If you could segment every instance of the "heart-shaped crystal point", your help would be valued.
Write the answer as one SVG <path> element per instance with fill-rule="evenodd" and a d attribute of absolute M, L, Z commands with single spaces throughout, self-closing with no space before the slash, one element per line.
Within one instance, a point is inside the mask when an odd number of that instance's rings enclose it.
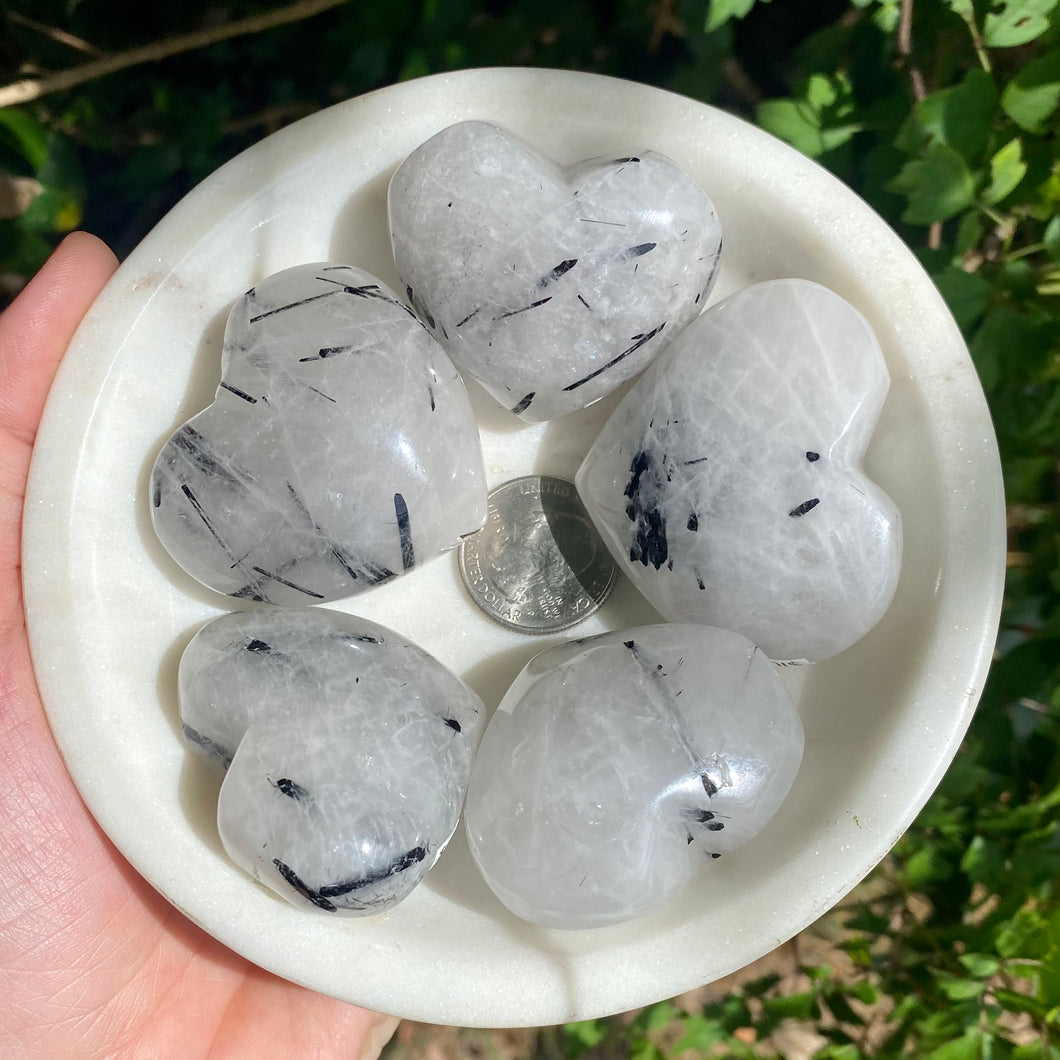
<path fill-rule="evenodd" d="M 343 598 L 387 580 L 458 544 L 459 538 L 482 527 L 486 510 L 485 482 L 479 437 L 462 379 L 436 342 L 388 288 L 362 270 L 324 263 L 296 267 L 269 277 L 239 299 L 229 317 L 222 356 L 222 380 L 213 404 L 175 431 L 158 456 L 151 477 L 151 514 L 161 543 L 188 573 L 213 589 L 237 597 L 293 605 Z"/>
<path fill-rule="evenodd" d="M 447 128 L 418 148 L 396 171 L 389 188 L 390 225 L 396 265 L 414 307 L 456 363 L 480 381 L 500 403 L 529 421 L 546 420 L 591 404 L 637 373 L 702 309 L 713 282 L 721 246 L 721 226 L 709 197 L 669 159 L 650 151 L 590 160 L 563 168 L 503 128 L 473 120 Z"/>
<path fill-rule="evenodd" d="M 182 727 L 189 749 L 228 769 L 219 796 L 218 825 L 224 848 L 239 866 L 294 905 L 352 916 L 382 912 L 407 896 L 441 853 L 457 825 L 472 760 L 484 723 L 484 709 L 478 697 L 431 655 L 391 630 L 357 617 L 320 609 L 287 609 L 228 614 L 209 623 L 195 635 L 181 658 L 179 676 Z"/>
<path fill-rule="evenodd" d="M 657 625 L 607 633 L 547 650 L 534 658 L 517 677 L 488 726 L 474 764 L 465 817 L 470 849 L 490 888 L 511 911 L 532 922 L 562 928 L 594 927 L 642 916 L 677 894 L 702 868 L 751 839 L 765 827 L 787 795 L 802 760 L 803 730 L 794 705 L 765 654 L 739 634 L 695 625 Z"/>
<path fill-rule="evenodd" d="M 577 486 L 589 512 L 616 559 L 655 608 L 669 620 L 700 622 L 742 632 L 776 660 L 813 662 L 837 654 L 865 635 L 882 617 L 895 594 L 901 561 L 901 522 L 895 503 L 860 470 L 890 383 L 879 344 L 863 316 L 834 292 L 804 280 L 779 280 L 755 285 L 724 300 L 693 323 L 631 389 L 602 430 L 577 475 Z"/>

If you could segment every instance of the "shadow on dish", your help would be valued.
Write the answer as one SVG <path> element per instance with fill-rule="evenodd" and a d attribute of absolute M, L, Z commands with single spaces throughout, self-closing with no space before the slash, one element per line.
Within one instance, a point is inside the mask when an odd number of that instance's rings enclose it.
<path fill-rule="evenodd" d="M 460 675 L 461 679 L 479 695 L 486 707 L 488 718 L 492 715 L 516 677 L 530 660 L 539 653 L 566 641 L 567 637 L 560 634 L 555 636 L 528 637 L 525 642 L 514 647 L 497 652 L 470 667 Z"/>
<path fill-rule="evenodd" d="M 392 254 L 389 234 L 387 204 L 387 189 L 395 167 L 391 167 L 364 182 L 337 212 L 328 248 L 329 258 L 333 263 L 351 265 L 371 273 L 401 296 L 405 297 L 405 290 L 398 277 Z"/>
<path fill-rule="evenodd" d="M 180 659 L 191 640 L 203 625 L 199 623 L 182 632 L 161 657 L 156 684 L 156 695 L 162 713 L 183 748 L 184 742 L 181 726 L 178 681 L 178 672 Z"/>

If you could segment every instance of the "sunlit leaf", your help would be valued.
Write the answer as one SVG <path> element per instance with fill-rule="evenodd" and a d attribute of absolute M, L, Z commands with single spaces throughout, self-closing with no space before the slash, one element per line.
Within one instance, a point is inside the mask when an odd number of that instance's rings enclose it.
<path fill-rule="evenodd" d="M 746 16 L 755 4 L 756 0 L 710 0 L 705 27 L 707 32 L 717 29 L 723 25 L 731 19 L 740 19 Z M 758 0 L 758 2 L 767 3 L 771 0 Z"/>
<path fill-rule="evenodd" d="M 983 194 L 984 201 L 993 205 L 1001 202 L 1015 190 L 1027 172 L 1027 166 L 1023 159 L 1021 141 L 1017 138 L 1012 140 L 993 155 L 990 162 L 990 182 Z"/>
<path fill-rule="evenodd" d="M 1001 104 L 1006 113 L 1020 126 L 1030 132 L 1043 132 L 1043 124 L 1053 113 L 1060 104 L 1060 48 L 1047 53 L 1021 67 L 1004 88 L 1001 98 Z"/>
<path fill-rule="evenodd" d="M 0 108 L 0 142 L 6 145 L 24 160 L 29 170 L 35 174 L 45 165 L 49 153 L 47 129 L 27 112 L 10 108 Z"/>
<path fill-rule="evenodd" d="M 927 1055 L 926 1060 L 981 1060 L 982 1054 L 982 1033 L 977 1029 L 972 1029 L 959 1038 L 949 1042 L 933 1050 Z"/>
<path fill-rule="evenodd" d="M 818 1013 L 817 998 L 815 993 L 811 991 L 790 994 L 764 999 L 763 1008 L 772 1015 L 784 1018 L 791 1018 L 807 1020 L 815 1017 Z"/>
<path fill-rule="evenodd" d="M 1024 909 L 1019 911 L 1009 920 L 998 926 L 995 935 L 995 943 L 998 955 L 1005 958 L 1019 957 L 1024 959 L 1029 958 L 1044 957 L 1049 950 L 1051 943 L 1048 922 L 1036 909 Z"/>
<path fill-rule="evenodd" d="M 935 143 L 928 146 L 922 157 L 908 162 L 890 185 L 890 189 L 905 194 L 909 203 L 902 215 L 902 220 L 916 224 L 926 224 L 947 219 L 967 208 L 973 202 L 976 181 L 961 155 L 945 144 Z"/>
<path fill-rule="evenodd" d="M 1000 10 L 988 13 L 983 24 L 983 38 L 986 46 L 1000 48 L 1013 47 L 1027 43 L 1037 38 L 1049 28 L 1048 14 L 1057 6 L 1058 0 L 1003 0 Z"/>
<path fill-rule="evenodd" d="M 671 1052 L 676 1053 L 691 1050 L 702 1052 L 707 1050 L 717 1042 L 727 1037 L 723 1024 L 718 1020 L 692 1015 L 683 1020 L 682 1025 L 683 1034 L 672 1047 Z"/>
<path fill-rule="evenodd" d="M 930 969 L 938 987 L 945 997 L 952 1001 L 964 1001 L 976 998 L 984 992 L 985 984 L 977 979 L 963 978 L 933 969 Z"/>
<path fill-rule="evenodd" d="M 975 977 L 981 979 L 988 978 L 996 973 L 1000 966 L 1000 962 L 996 958 L 986 954 L 966 953 L 958 957 L 959 962 Z"/>
<path fill-rule="evenodd" d="M 928 144 L 945 144 L 962 156 L 969 165 L 979 164 L 990 137 L 992 120 L 997 104 L 997 90 L 992 76 L 976 67 L 968 72 L 958 84 L 932 92 L 917 104 L 913 113 L 902 126 L 897 141 L 898 146 L 910 154 L 915 154 Z"/>

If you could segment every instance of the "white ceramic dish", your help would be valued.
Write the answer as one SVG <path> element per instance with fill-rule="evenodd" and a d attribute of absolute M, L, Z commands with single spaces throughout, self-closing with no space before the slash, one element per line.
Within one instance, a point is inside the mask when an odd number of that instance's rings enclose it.
<path fill-rule="evenodd" d="M 36 447 L 26 513 L 24 553 L 26 604 L 37 674 L 56 738 L 89 808 L 129 861 L 177 907 L 233 949 L 281 975 L 358 1004 L 421 1020 L 467 1025 L 539 1025 L 625 1010 L 710 981 L 766 953 L 824 913 L 880 860 L 926 801 L 958 747 L 982 688 L 996 632 L 1003 580 L 1004 512 L 998 453 L 983 395 L 957 328 L 922 270 L 894 233 L 844 185 L 776 140 L 712 108 L 644 86 L 578 73 L 506 69 L 470 71 L 405 83 L 335 107 L 274 135 L 222 168 L 182 201 L 126 261 L 80 327 L 55 384 Z M 448 124 L 473 117 L 501 122 L 562 162 L 651 147 L 675 159 L 712 195 L 725 225 L 723 268 L 713 299 L 756 280 L 798 275 L 830 286 L 862 310 L 878 334 L 892 374 L 892 387 L 867 468 L 896 501 L 904 518 L 905 559 L 896 600 L 882 623 L 852 650 L 796 676 L 808 741 L 803 767 L 786 805 L 758 840 L 718 863 L 676 902 L 638 922 L 590 932 L 549 931 L 516 921 L 477 878 L 460 832 L 419 890 L 387 917 L 339 921 L 297 910 L 256 885 L 226 860 L 214 826 L 215 789 L 184 752 L 178 732 L 175 677 L 178 654 L 201 623 L 232 605 L 187 577 L 162 550 L 151 529 L 146 484 L 154 456 L 173 428 L 213 399 L 225 316 L 235 298 L 265 275 L 297 263 L 327 259 L 359 265 L 396 284 L 388 246 L 385 199 L 388 176 L 409 151 Z M 492 706 L 530 656 L 563 637 L 530 638 L 492 624 L 475 610 L 461 589 L 454 555 L 344 605 L 413 638 L 468 680 Z M 548 425 L 525 426 L 475 391 L 491 485 L 530 472 L 571 476 L 613 401 Z M 656 619 L 626 581 L 577 635 Z"/>

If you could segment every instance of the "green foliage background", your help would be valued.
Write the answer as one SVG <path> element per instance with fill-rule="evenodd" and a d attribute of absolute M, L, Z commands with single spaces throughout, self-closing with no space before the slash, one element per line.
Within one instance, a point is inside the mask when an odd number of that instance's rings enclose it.
<path fill-rule="evenodd" d="M 964 331 L 994 415 L 1006 479 L 1010 530 L 1009 577 L 996 661 L 970 736 L 940 789 L 893 853 L 846 905 L 838 944 L 851 958 L 853 972 L 811 965 L 795 993 L 771 975 L 690 1013 L 666 1002 L 626 1020 L 589 1021 L 541 1037 L 547 1056 L 660 1058 L 692 1053 L 739 1057 L 771 1055 L 770 1032 L 786 1020 L 809 1022 L 825 1043 L 815 1054 L 823 1060 L 912 1056 L 940 1060 L 1060 1058 L 1060 752 L 1060 307 L 1060 0 L 566 0 L 561 6 L 546 0 L 360 0 L 303 20 L 123 70 L 0 112 L 0 280 L 9 295 L 31 275 L 63 232 L 82 224 L 126 253 L 185 191 L 235 153 L 284 123 L 344 98 L 421 74 L 472 66 L 519 64 L 594 70 L 666 87 L 747 116 L 836 172 L 895 226 L 927 267 Z M 255 0 L 193 0 L 181 5 L 146 5 L 134 0 L 0 0 L 0 81 L 7 83 L 92 61 L 88 46 L 108 55 L 269 10 Z"/>

